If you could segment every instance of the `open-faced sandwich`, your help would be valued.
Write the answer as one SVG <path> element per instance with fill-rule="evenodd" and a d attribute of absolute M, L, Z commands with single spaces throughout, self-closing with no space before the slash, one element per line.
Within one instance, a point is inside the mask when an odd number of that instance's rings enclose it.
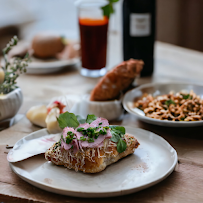
<path fill-rule="evenodd" d="M 126 133 L 124 127 L 120 126 L 110 126 L 108 120 L 100 117 L 98 118 L 94 115 L 88 115 L 86 119 L 80 119 L 72 113 L 66 112 L 59 115 L 58 121 L 59 125 L 63 130 L 61 137 L 61 139 L 50 147 L 45 154 L 45 159 L 57 165 L 62 165 L 70 169 L 75 169 L 75 171 L 82 171 L 85 173 L 96 173 L 101 171 L 105 169 L 109 165 L 130 154 L 134 153 L 134 151 L 139 145 L 139 143 L 135 137 Z"/>

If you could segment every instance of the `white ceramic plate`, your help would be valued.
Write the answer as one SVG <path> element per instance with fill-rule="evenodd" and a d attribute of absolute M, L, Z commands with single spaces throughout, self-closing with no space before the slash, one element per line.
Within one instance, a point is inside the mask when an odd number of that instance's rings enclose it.
<path fill-rule="evenodd" d="M 123 101 L 123 105 L 126 111 L 136 116 L 141 120 L 147 123 L 163 126 L 172 127 L 190 127 L 199 126 L 203 125 L 203 121 L 192 121 L 188 122 L 184 121 L 174 121 L 160 120 L 147 117 L 142 110 L 133 107 L 133 102 L 134 100 L 139 98 L 145 93 L 152 94 L 153 96 L 164 95 L 162 94 L 167 94 L 171 91 L 177 92 L 182 91 L 188 92 L 189 94 L 190 90 L 192 90 L 203 99 L 203 86 L 199 85 L 192 84 L 172 83 L 152 83 L 148 84 L 142 85 L 139 87 L 134 89 L 127 92 L 124 97 Z"/>
<path fill-rule="evenodd" d="M 31 61 L 28 66 L 27 69 L 27 74 L 48 74 L 52 73 L 57 72 L 65 68 L 69 68 L 71 66 L 75 65 L 80 62 L 79 58 L 75 58 L 66 60 L 52 59 L 48 59 L 44 60 L 35 58 L 36 57 L 31 57 Z M 4 64 L 3 58 L 0 63 L 3 64 Z"/>
<path fill-rule="evenodd" d="M 52 192 L 65 195 L 80 197 L 105 197 L 116 196 L 133 193 L 151 186 L 161 181 L 171 174 L 177 163 L 177 154 L 170 144 L 161 137 L 151 132 L 137 128 L 126 127 L 126 131 L 136 137 L 140 143 L 140 145 L 133 154 L 109 166 L 102 172 L 95 174 L 85 174 L 81 172 L 76 172 L 73 170 L 69 170 L 62 166 L 57 166 L 45 160 L 43 155 L 39 155 L 17 163 L 10 163 L 12 170 L 21 178 L 31 184 L 39 188 Z M 31 135 L 34 137 L 40 134 L 44 135 L 47 131 L 43 129 Z"/>
<path fill-rule="evenodd" d="M 47 74 L 59 71 L 66 67 L 72 66 L 78 63 L 79 62 L 79 58 L 75 58 L 66 60 L 50 59 L 46 60 L 37 59 L 33 57 L 32 58 L 31 57 L 32 61 L 28 66 L 27 69 L 27 73 L 30 74 Z"/>

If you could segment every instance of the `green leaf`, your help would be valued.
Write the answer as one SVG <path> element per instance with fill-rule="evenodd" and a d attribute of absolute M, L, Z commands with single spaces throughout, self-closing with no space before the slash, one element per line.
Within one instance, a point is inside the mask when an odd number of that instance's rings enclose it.
<path fill-rule="evenodd" d="M 172 104 L 176 105 L 174 104 L 176 103 L 172 100 L 170 99 L 166 101 L 165 100 L 165 105 L 169 106 L 168 107 Z"/>
<path fill-rule="evenodd" d="M 109 126 L 111 129 L 111 130 L 115 129 L 119 131 L 120 131 L 120 132 L 123 136 L 125 133 L 125 128 L 122 126 L 111 126 L 113 125 Z"/>
<path fill-rule="evenodd" d="M 126 150 L 127 146 L 126 142 L 122 139 L 120 137 L 120 141 L 119 139 L 117 146 L 117 151 L 120 153 L 124 152 Z"/>
<path fill-rule="evenodd" d="M 59 115 L 59 118 L 57 118 L 58 124 L 59 122 L 59 127 L 63 129 L 63 128 L 67 127 L 71 127 L 75 128 L 79 126 L 79 123 L 76 116 L 75 115 L 75 114 L 67 112 L 64 113 Z"/>
<path fill-rule="evenodd" d="M 109 0 L 109 4 L 106 5 L 100 8 L 103 10 L 103 15 L 107 17 L 108 18 L 110 18 L 110 15 L 114 13 L 113 3 L 118 2 L 118 0 Z"/>
<path fill-rule="evenodd" d="M 125 128 L 122 126 L 109 126 L 111 129 L 111 133 L 112 135 L 111 140 L 116 143 L 120 140 L 121 136 L 122 138 L 125 133 Z"/>
<path fill-rule="evenodd" d="M 112 134 L 111 140 L 116 143 L 120 140 L 121 136 L 120 135 L 117 131 L 113 130 L 111 130 L 111 134 Z"/>
<path fill-rule="evenodd" d="M 100 8 L 103 10 L 103 16 L 106 16 L 108 19 L 110 17 L 111 11 L 110 5 L 109 4 Z"/>
<path fill-rule="evenodd" d="M 88 114 L 86 119 L 86 123 L 90 123 L 89 124 L 93 122 L 93 121 L 97 119 L 98 118 L 94 115 L 90 115 Z"/>

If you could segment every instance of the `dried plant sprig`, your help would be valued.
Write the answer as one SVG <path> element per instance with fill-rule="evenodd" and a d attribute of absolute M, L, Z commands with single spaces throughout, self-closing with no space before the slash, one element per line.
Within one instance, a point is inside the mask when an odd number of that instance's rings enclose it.
<path fill-rule="evenodd" d="M 10 64 L 7 59 L 7 55 L 10 50 L 11 50 L 13 46 L 17 45 L 18 41 L 18 40 L 17 36 L 14 36 L 6 46 L 3 50 L 2 50 L 5 63 L 5 67 L 2 67 L 2 68 L 7 70 L 7 69 Z"/>
<path fill-rule="evenodd" d="M 16 84 L 16 80 L 19 76 L 21 74 L 26 72 L 26 67 L 27 67 L 29 62 L 30 62 L 29 54 L 27 53 L 23 59 L 21 58 L 16 57 L 11 63 L 9 61 L 8 63 L 7 56 L 8 52 L 12 49 L 13 46 L 17 45 L 18 39 L 15 35 L 3 50 L 2 49 L 5 65 L 1 68 L 4 70 L 5 74 L 4 80 L 2 84 L 0 84 L 0 94 L 7 94 L 17 88 L 19 87 Z"/>

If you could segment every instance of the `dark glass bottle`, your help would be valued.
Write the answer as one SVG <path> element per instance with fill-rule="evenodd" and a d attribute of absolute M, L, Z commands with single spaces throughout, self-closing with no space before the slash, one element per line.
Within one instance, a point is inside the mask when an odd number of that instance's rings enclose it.
<path fill-rule="evenodd" d="M 145 64 L 143 69 L 140 76 L 150 76 L 153 72 L 154 59 L 153 56 L 154 52 L 155 30 L 155 14 L 156 0 L 123 0 L 123 52 L 124 60 L 127 60 L 131 58 L 138 59 L 142 59 Z"/>

